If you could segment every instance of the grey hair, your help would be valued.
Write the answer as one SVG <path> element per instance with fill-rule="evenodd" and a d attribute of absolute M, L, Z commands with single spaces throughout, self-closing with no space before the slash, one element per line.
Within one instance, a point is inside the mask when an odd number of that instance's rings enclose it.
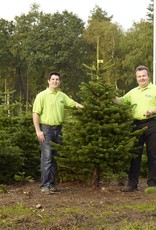
<path fill-rule="evenodd" d="M 146 70 L 148 75 L 149 75 L 150 72 L 149 71 L 148 67 L 142 65 L 138 66 L 135 70 L 135 75 L 137 71 Z"/>

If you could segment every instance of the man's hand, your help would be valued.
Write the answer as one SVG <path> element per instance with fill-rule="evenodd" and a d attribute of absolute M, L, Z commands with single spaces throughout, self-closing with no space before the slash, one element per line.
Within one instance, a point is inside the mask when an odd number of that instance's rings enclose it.
<path fill-rule="evenodd" d="M 36 132 L 39 142 L 41 142 L 41 143 L 45 141 L 45 139 L 44 135 L 42 131 L 38 131 Z"/>
<path fill-rule="evenodd" d="M 153 112 L 151 110 L 147 110 L 145 114 L 144 115 L 145 117 L 149 117 L 153 115 Z"/>
<path fill-rule="evenodd" d="M 77 103 L 76 106 L 76 108 L 83 108 L 85 107 L 81 104 Z"/>

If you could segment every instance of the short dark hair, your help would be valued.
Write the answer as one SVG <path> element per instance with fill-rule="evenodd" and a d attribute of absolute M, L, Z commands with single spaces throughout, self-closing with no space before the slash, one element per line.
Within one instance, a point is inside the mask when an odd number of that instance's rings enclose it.
<path fill-rule="evenodd" d="M 137 71 L 146 70 L 149 76 L 149 71 L 148 67 L 142 65 L 138 66 L 135 70 L 135 75 Z"/>
<path fill-rule="evenodd" d="M 59 73 L 55 71 L 51 71 L 52 72 L 49 72 L 48 77 L 49 81 L 51 77 L 53 75 L 59 76 L 60 79 L 60 73 Z"/>

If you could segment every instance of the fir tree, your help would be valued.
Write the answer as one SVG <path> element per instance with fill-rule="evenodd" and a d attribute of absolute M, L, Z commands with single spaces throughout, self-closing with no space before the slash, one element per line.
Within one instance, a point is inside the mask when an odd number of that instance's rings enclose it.
<path fill-rule="evenodd" d="M 100 74 L 95 67 L 95 75 L 91 73 L 91 80 L 87 83 L 82 83 L 80 87 L 79 97 L 83 102 L 85 108 L 80 110 L 72 109 L 72 113 L 68 117 L 64 127 L 63 145 L 58 148 L 58 146 L 54 145 L 56 148 L 60 149 L 60 155 L 57 160 L 61 169 L 64 169 L 63 173 L 64 177 L 66 171 L 75 179 L 79 179 L 92 180 L 93 185 L 96 189 L 99 185 L 102 175 L 109 173 L 117 174 L 128 170 L 130 158 L 132 153 L 135 153 L 134 146 L 134 142 L 136 142 L 136 132 L 134 136 L 133 127 L 133 123 L 131 113 L 131 107 L 127 105 L 117 106 L 119 105 L 114 104 L 113 99 L 115 98 L 116 92 L 115 86 L 110 85 L 106 82 L 104 74 Z"/>

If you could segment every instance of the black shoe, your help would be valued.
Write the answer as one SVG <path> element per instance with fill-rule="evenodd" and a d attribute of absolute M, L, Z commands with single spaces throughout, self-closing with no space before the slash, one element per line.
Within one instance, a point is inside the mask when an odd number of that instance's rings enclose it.
<path fill-rule="evenodd" d="M 122 188 L 121 191 L 126 192 L 131 192 L 138 191 L 138 187 L 126 186 Z"/>
<path fill-rule="evenodd" d="M 63 191 L 59 189 L 58 189 L 55 187 L 50 187 L 49 191 L 50 191 L 51 194 L 57 193 L 61 193 Z"/>

